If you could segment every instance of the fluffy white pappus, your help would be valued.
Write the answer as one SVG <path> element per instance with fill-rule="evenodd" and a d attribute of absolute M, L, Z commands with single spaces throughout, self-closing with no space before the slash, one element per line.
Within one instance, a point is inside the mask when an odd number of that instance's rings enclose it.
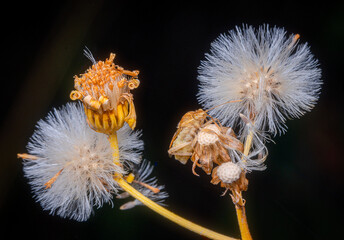
<path fill-rule="evenodd" d="M 134 169 L 133 173 L 135 176 L 135 180 L 132 185 L 135 189 L 142 193 L 143 195 L 162 206 L 166 206 L 165 202 L 164 204 L 165 199 L 169 197 L 168 192 L 164 191 L 165 187 L 164 185 L 158 185 L 156 177 L 151 176 L 154 167 L 149 161 L 145 160 L 138 165 Z M 130 209 L 136 206 L 143 205 L 139 200 L 135 199 L 124 204 L 120 207 L 121 210 L 125 210 Z M 129 194 L 126 192 L 118 195 L 117 198 L 124 198 L 129 197 Z M 160 192 L 154 192 L 150 189 L 140 183 L 146 184 L 153 188 L 157 189 Z"/>
<path fill-rule="evenodd" d="M 142 152 L 144 148 L 144 145 L 143 140 L 140 139 L 142 135 L 142 131 L 140 130 L 134 131 L 126 124 L 118 131 L 117 132 L 118 143 L 119 149 L 120 161 L 123 165 L 126 172 L 131 171 L 134 165 L 139 164 L 142 160 Z"/>
<path fill-rule="evenodd" d="M 113 163 L 111 147 L 106 135 L 93 131 L 87 124 L 82 104 L 78 103 L 69 103 L 59 109 L 54 109 L 45 119 L 38 122 L 36 129 L 27 146 L 29 154 L 36 156 L 36 160 L 28 159 L 24 159 L 23 164 L 24 174 L 29 180 L 35 199 L 40 203 L 44 210 L 49 210 L 51 214 L 80 221 L 84 221 L 88 219 L 93 211 L 93 206 L 100 207 L 107 202 L 111 203 L 112 197 L 112 193 L 116 193 L 119 188 L 113 178 L 113 173 L 125 173 L 123 168 Z M 122 129 L 118 135 L 118 140 L 121 144 L 128 143 L 126 138 L 131 139 L 138 134 L 130 134 L 127 129 Z M 131 150 L 121 148 L 119 154 L 123 153 L 124 157 L 120 159 L 125 162 Z M 138 152 L 135 151 L 134 163 L 138 161 Z M 137 140 L 132 146 L 137 145 L 139 141 Z"/>
<path fill-rule="evenodd" d="M 211 45 L 210 53 L 205 55 L 205 60 L 201 62 L 198 78 L 200 82 L 198 99 L 205 109 L 211 109 L 210 114 L 217 118 L 224 124 L 231 126 L 240 123 L 242 130 L 245 125 L 240 120 L 239 113 L 252 117 L 251 119 L 259 130 L 265 130 L 274 135 L 284 133 L 286 129 L 285 121 L 289 118 L 297 118 L 313 108 L 319 96 L 322 83 L 321 78 L 321 71 L 318 67 L 318 62 L 311 53 L 307 43 L 298 44 L 299 34 L 287 36 L 283 28 L 270 28 L 267 24 L 256 29 L 251 26 L 238 27 L 227 34 L 220 35 Z M 235 103 L 225 103 L 233 100 L 243 100 Z"/>

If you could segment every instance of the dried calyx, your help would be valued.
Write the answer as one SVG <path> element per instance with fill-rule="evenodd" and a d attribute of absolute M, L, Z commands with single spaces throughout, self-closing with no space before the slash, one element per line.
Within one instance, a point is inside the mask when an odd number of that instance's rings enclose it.
<path fill-rule="evenodd" d="M 180 161 L 182 164 L 186 164 L 188 160 L 192 155 L 193 150 L 192 146 L 192 142 L 193 142 L 199 130 L 206 120 L 207 116 L 206 112 L 201 109 L 194 111 L 190 111 L 183 115 L 182 119 L 178 124 L 176 133 L 174 135 L 170 144 L 168 152 L 170 156 L 174 156 L 176 160 Z"/>

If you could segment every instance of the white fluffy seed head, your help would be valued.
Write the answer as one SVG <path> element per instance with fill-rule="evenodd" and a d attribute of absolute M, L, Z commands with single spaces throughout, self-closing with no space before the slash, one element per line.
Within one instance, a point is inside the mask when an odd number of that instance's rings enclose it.
<path fill-rule="evenodd" d="M 79 221 L 84 221 L 88 219 L 92 212 L 93 206 L 101 207 L 103 203 L 111 202 L 113 192 L 117 192 L 119 188 L 113 178 L 114 173 L 125 173 L 124 169 L 113 163 L 111 147 L 106 135 L 94 131 L 90 129 L 86 121 L 85 115 L 81 104 L 68 104 L 60 109 L 52 111 L 45 120 L 40 120 L 34 133 L 29 142 L 27 147 L 29 154 L 36 156 L 38 159 L 34 160 L 26 159 L 23 163 L 24 174 L 28 178 L 35 197 L 45 210 L 49 210 L 51 214 L 56 214 L 62 217 L 70 218 Z M 137 138 L 139 133 L 130 133 L 129 127 L 127 126 L 118 131 L 118 136 L 120 159 L 125 166 L 129 160 L 136 163 L 140 161 L 140 151 L 143 144 Z M 52 183 L 50 188 L 46 188 L 45 184 L 55 176 L 61 171 L 54 182 Z"/>
<path fill-rule="evenodd" d="M 215 144 L 219 139 L 217 135 L 218 134 L 220 134 L 220 130 L 218 128 L 215 124 L 211 124 L 201 129 L 197 136 L 198 143 L 202 145 L 206 145 Z M 208 132 L 207 130 L 210 130 L 216 132 L 214 133 Z"/>
<path fill-rule="evenodd" d="M 283 29 L 264 25 L 258 29 L 248 26 L 234 30 L 217 38 L 211 45 L 210 53 L 206 55 L 206 60 L 201 62 L 198 79 L 200 83 L 198 98 L 205 109 L 215 108 L 209 112 L 224 124 L 232 126 L 239 121 L 239 114 L 241 113 L 247 116 L 255 116 L 254 123 L 259 130 L 268 130 L 271 134 L 283 133 L 286 129 L 285 123 L 286 119 L 299 117 L 313 108 L 319 96 L 321 85 L 321 71 L 318 67 L 318 63 L 311 53 L 307 43 L 297 45 L 299 34 L 288 36 Z M 223 104 L 232 100 L 243 100 L 240 102 Z"/>
<path fill-rule="evenodd" d="M 239 179 L 241 172 L 241 168 L 236 164 L 232 162 L 227 162 L 220 165 L 217 170 L 217 174 L 219 178 L 223 183 L 227 183 L 228 184 L 233 182 Z"/>

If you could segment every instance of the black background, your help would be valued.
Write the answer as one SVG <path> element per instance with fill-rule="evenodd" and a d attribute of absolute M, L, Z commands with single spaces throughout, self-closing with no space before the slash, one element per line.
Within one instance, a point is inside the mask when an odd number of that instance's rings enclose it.
<path fill-rule="evenodd" d="M 218 35 L 245 23 L 256 27 L 265 23 L 274 26 L 283 27 L 290 33 L 300 33 L 302 42 L 308 42 L 322 69 L 324 85 L 320 99 L 314 110 L 300 119 L 287 122 L 289 129 L 285 135 L 274 138 L 276 144 L 269 143 L 268 169 L 263 172 L 254 172 L 248 176 L 250 183 L 248 192 L 244 193 L 246 200 L 248 222 L 254 239 L 329 239 L 338 237 L 342 227 L 343 201 L 343 118 L 342 109 L 343 77 L 344 5 L 327 1 L 314 2 L 310 5 L 287 1 L 281 2 L 265 2 L 229 1 L 225 3 L 213 1 L 198 2 L 194 4 L 176 1 L 171 2 L 89 1 L 49 1 L 36 4 L 30 1 L 23 4 L 14 3 L 2 7 L 2 40 L 1 97 L 1 115 L 0 208 L 2 221 L 0 234 L 4 236 L 43 239 L 200 239 L 203 238 L 170 222 L 144 207 L 138 207 L 124 212 L 118 209 L 123 202 L 115 200 L 113 209 L 108 205 L 96 210 L 88 222 L 81 223 L 50 216 L 33 200 L 26 180 L 23 176 L 21 160 L 16 159 L 16 153 L 26 151 L 25 146 L 34 129 L 35 123 L 54 107 L 58 107 L 70 101 L 69 94 L 73 87 L 73 76 L 84 72 L 91 63 L 81 54 L 85 45 L 90 49 L 97 60 L 105 60 L 111 51 L 117 54 L 116 63 L 129 70 L 140 69 L 141 86 L 133 92 L 138 118 L 137 129 L 142 129 L 145 146 L 144 156 L 156 165 L 154 173 L 169 192 L 168 208 L 195 222 L 227 235 L 236 237 L 240 236 L 233 205 L 229 197 L 219 197 L 223 190 L 209 183 L 210 177 L 202 173 L 200 178 L 192 175 L 190 163 L 185 166 L 168 157 L 167 149 L 178 122 L 185 112 L 199 108 L 195 95 L 197 91 L 197 69 L 211 43 Z"/>

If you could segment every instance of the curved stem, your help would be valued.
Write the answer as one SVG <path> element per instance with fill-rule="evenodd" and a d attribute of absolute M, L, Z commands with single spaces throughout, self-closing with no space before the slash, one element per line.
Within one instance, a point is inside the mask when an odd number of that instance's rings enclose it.
<path fill-rule="evenodd" d="M 211 239 L 220 240 L 234 240 L 236 239 L 218 233 L 203 227 L 181 217 L 159 205 L 148 198 L 131 186 L 127 181 L 123 179 L 123 176 L 117 175 L 114 178 L 122 189 L 141 202 L 146 206 L 157 213 L 166 218 L 179 225 L 196 233 Z M 113 156 L 113 160 L 115 164 L 120 164 L 119 159 L 119 155 L 117 137 L 115 133 L 108 137 L 112 148 L 114 151 Z"/>
<path fill-rule="evenodd" d="M 132 196 L 143 203 L 146 206 L 157 213 L 175 223 L 189 230 L 206 237 L 211 239 L 222 240 L 233 240 L 235 239 L 218 233 L 203 227 L 181 217 L 159 205 L 143 195 L 134 188 L 123 179 L 118 177 L 116 180 L 119 185 L 127 192 Z"/>

